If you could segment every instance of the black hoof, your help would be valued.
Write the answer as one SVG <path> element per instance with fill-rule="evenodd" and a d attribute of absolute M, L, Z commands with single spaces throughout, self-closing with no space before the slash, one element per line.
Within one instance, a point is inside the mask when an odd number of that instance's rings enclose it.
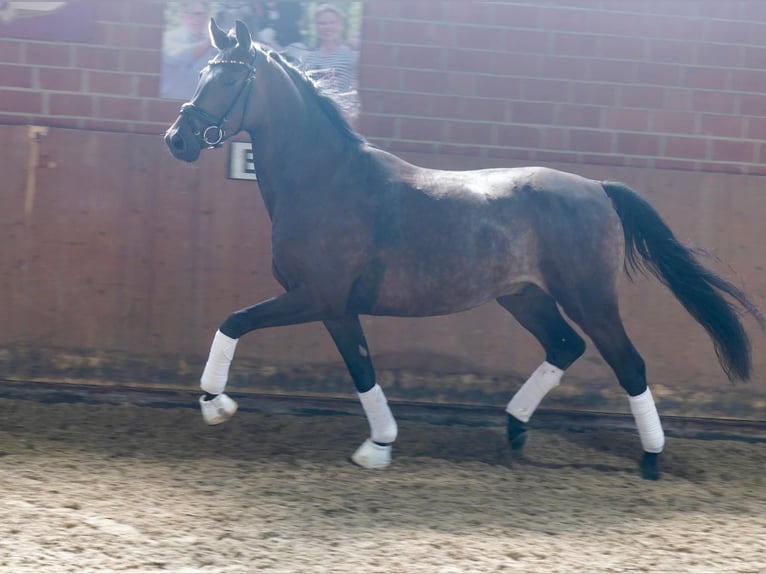
<path fill-rule="evenodd" d="M 640 465 L 641 477 L 647 480 L 658 480 L 660 477 L 660 473 L 658 463 L 659 453 L 651 453 L 645 452 Z"/>
<path fill-rule="evenodd" d="M 525 423 L 519 420 L 512 415 L 508 414 L 507 433 L 509 443 L 512 450 L 517 451 L 522 450 L 526 444 L 527 436 L 527 427 Z"/>

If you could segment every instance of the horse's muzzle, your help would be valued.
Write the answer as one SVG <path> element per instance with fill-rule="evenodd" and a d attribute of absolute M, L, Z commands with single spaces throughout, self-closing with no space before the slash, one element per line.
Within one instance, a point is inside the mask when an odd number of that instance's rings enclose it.
<path fill-rule="evenodd" d="M 164 140 L 172 155 L 177 159 L 188 162 L 193 162 L 197 160 L 200 154 L 201 148 L 197 137 L 189 130 L 183 128 L 177 120 L 167 131 L 164 137 Z"/>

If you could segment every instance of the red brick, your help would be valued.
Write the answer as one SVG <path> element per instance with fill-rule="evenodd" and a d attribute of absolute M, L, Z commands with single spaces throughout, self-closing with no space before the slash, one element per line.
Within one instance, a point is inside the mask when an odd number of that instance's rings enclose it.
<path fill-rule="evenodd" d="M 466 73 L 454 72 L 446 75 L 447 77 L 448 86 L 447 91 L 453 95 L 467 97 L 471 97 L 476 95 L 476 86 L 475 88 L 476 77 L 474 74 Z"/>
<path fill-rule="evenodd" d="M 364 99 L 364 109 L 373 112 L 385 113 L 386 112 L 397 115 L 418 116 L 429 116 L 432 112 L 432 96 L 427 94 L 399 92 L 391 92 L 378 99 L 377 104 L 377 109 L 371 108 Z"/>
<path fill-rule="evenodd" d="M 81 91 L 83 87 L 83 71 L 72 68 L 49 68 L 43 67 L 38 69 L 39 85 L 41 89 L 46 90 L 77 92 Z"/>
<path fill-rule="evenodd" d="M 664 155 L 669 158 L 698 159 L 708 159 L 708 144 L 707 140 L 691 137 L 663 136 Z"/>
<path fill-rule="evenodd" d="M 541 8 L 537 6 L 528 4 L 513 4 L 495 3 L 494 7 L 496 24 L 509 27 L 534 28 L 540 27 L 541 19 Z M 465 2 L 461 0 L 467 5 L 470 2 Z"/>
<path fill-rule="evenodd" d="M 668 169 L 690 171 L 696 171 L 699 166 L 699 162 L 690 160 L 676 159 L 669 159 L 665 157 L 655 158 L 653 163 L 655 168 L 660 169 Z"/>
<path fill-rule="evenodd" d="M 593 106 L 569 104 L 559 104 L 556 109 L 555 120 L 556 124 L 563 126 L 592 127 L 595 128 L 600 127 L 602 123 L 602 113 L 603 109 L 599 106 Z"/>
<path fill-rule="evenodd" d="M 123 22 L 127 19 L 128 11 L 128 5 L 126 2 L 119 0 L 100 0 L 97 4 L 98 7 L 97 16 L 98 21 L 106 21 Z"/>
<path fill-rule="evenodd" d="M 431 114 L 436 117 L 446 117 L 450 118 L 458 116 L 462 107 L 462 98 L 450 95 L 432 95 L 428 97 L 431 99 Z"/>
<path fill-rule="evenodd" d="M 582 79 L 586 77 L 590 63 L 588 60 L 577 58 L 570 58 L 554 56 L 550 56 L 542 58 L 542 74 L 545 78 L 560 79 Z"/>
<path fill-rule="evenodd" d="M 754 68 L 758 70 L 766 69 L 766 47 L 756 46 L 744 46 L 745 53 L 744 58 L 744 66 L 748 68 Z"/>
<path fill-rule="evenodd" d="M 405 19 L 435 21 L 440 21 L 445 19 L 445 2 L 435 2 L 428 0 L 411 0 L 406 2 L 400 2 L 399 15 Z"/>
<path fill-rule="evenodd" d="M 86 76 L 89 93 L 100 93 L 126 95 L 134 95 L 134 76 L 122 73 L 103 72 L 91 70 L 86 72 Z"/>
<path fill-rule="evenodd" d="M 14 40 L 10 40 L 0 39 L 0 61 L 11 63 L 21 63 L 21 42 Z"/>
<path fill-rule="evenodd" d="M 617 105 L 617 95 L 618 91 L 615 85 L 603 83 L 581 82 L 572 82 L 569 86 L 569 102 L 576 103 L 606 106 L 608 107 Z"/>
<path fill-rule="evenodd" d="M 638 61 L 646 59 L 648 41 L 643 38 L 639 38 L 623 36 L 602 36 L 600 39 L 600 46 L 602 54 L 611 58 Z"/>
<path fill-rule="evenodd" d="M 608 153 L 612 153 L 613 149 L 613 132 L 608 131 L 572 129 L 569 135 L 569 141 L 571 149 L 578 151 L 582 151 Z"/>
<path fill-rule="evenodd" d="M 67 93 L 51 93 L 49 96 L 49 106 L 51 115 L 78 116 L 86 116 L 88 117 L 93 115 L 93 97 L 87 94 Z"/>
<path fill-rule="evenodd" d="M 371 115 L 363 112 L 360 118 L 360 131 L 372 137 L 385 138 L 389 138 L 394 137 L 394 132 L 395 118 L 390 116 L 378 115 Z"/>
<path fill-rule="evenodd" d="M 730 94 L 725 92 L 701 90 L 696 90 L 692 92 L 692 110 L 701 112 L 731 114 L 735 113 L 736 99 Z"/>
<path fill-rule="evenodd" d="M 465 122 L 461 121 L 448 121 L 446 128 L 446 140 L 452 143 L 462 143 L 482 145 L 487 145 L 491 143 L 492 139 L 492 123 Z"/>
<path fill-rule="evenodd" d="M 589 72 L 586 79 L 597 82 L 610 82 L 631 84 L 635 82 L 636 72 L 636 62 L 613 60 L 594 60 L 590 62 Z"/>
<path fill-rule="evenodd" d="M 731 87 L 735 90 L 749 92 L 762 93 L 766 92 L 766 70 L 749 70 L 739 69 L 730 71 L 732 78 Z"/>
<path fill-rule="evenodd" d="M 164 22 L 164 11 L 165 7 L 164 2 L 159 2 L 143 0 L 132 0 L 129 4 L 128 17 L 128 21 L 133 24 L 162 25 Z"/>
<path fill-rule="evenodd" d="M 486 3 L 458 1 L 454 1 L 444 3 L 444 16 L 447 21 L 489 25 L 495 23 L 495 17 L 493 7 L 491 3 Z"/>
<path fill-rule="evenodd" d="M 555 150 L 566 149 L 570 149 L 570 143 L 569 138 L 570 130 L 563 128 L 551 127 L 541 129 L 542 148 Z"/>
<path fill-rule="evenodd" d="M 631 107 L 655 109 L 663 107 L 664 93 L 663 88 L 656 86 L 629 85 L 631 86 L 620 86 L 619 91 L 620 95 L 619 104 L 625 107 Z"/>
<path fill-rule="evenodd" d="M 440 120 L 417 118 L 400 118 L 397 132 L 397 137 L 410 140 L 445 141 L 445 122 Z"/>
<path fill-rule="evenodd" d="M 690 112 L 678 111 L 654 110 L 651 115 L 651 130 L 658 133 L 664 133 L 685 134 L 692 135 L 697 133 L 697 119 L 698 115 Z"/>
<path fill-rule="evenodd" d="M 562 163 L 578 163 L 580 160 L 580 156 L 578 153 L 567 151 L 556 151 L 543 149 L 541 150 L 535 150 L 534 156 L 534 161 L 539 162 Z"/>
<path fill-rule="evenodd" d="M 395 61 L 397 65 L 403 68 L 424 68 L 430 70 L 444 70 L 444 52 L 441 48 L 437 48 L 428 46 L 397 46 L 395 50 L 396 56 Z M 477 57 L 476 53 L 472 53 L 475 66 L 476 67 L 481 65 L 481 58 Z M 462 51 L 463 54 L 472 52 Z M 450 66 L 448 69 L 455 69 Z"/>
<path fill-rule="evenodd" d="M 450 88 L 450 82 L 449 75 L 442 72 L 403 70 L 401 72 L 403 90 L 430 93 L 446 93 Z"/>
<path fill-rule="evenodd" d="M 416 142 L 396 140 L 393 140 L 385 147 L 393 153 L 404 154 L 408 153 L 421 154 L 435 154 L 438 146 L 432 142 Z"/>
<path fill-rule="evenodd" d="M 660 154 L 660 137 L 654 134 L 618 133 L 616 136 L 616 151 L 622 154 L 633 155 L 656 156 Z"/>
<path fill-rule="evenodd" d="M 0 78 L 2 78 L 2 87 L 28 88 L 32 88 L 32 68 L 28 66 L 4 64 L 0 64 Z"/>
<path fill-rule="evenodd" d="M 142 100 L 135 98 L 123 98 L 104 96 L 97 97 L 98 103 L 98 113 L 93 115 L 99 118 L 122 120 L 140 121 L 144 119 L 142 115 L 143 104 Z"/>
<path fill-rule="evenodd" d="M 360 58 L 363 63 L 365 68 L 371 66 L 391 66 L 395 60 L 395 56 L 398 46 L 387 43 L 369 42 L 367 38 L 365 37 L 361 47 L 361 54 Z"/>
<path fill-rule="evenodd" d="M 747 49 L 743 46 L 735 45 L 700 43 L 695 45 L 695 49 L 696 55 L 695 60 L 697 65 L 704 66 L 737 67 L 741 66 L 745 61 L 745 54 Z"/>
<path fill-rule="evenodd" d="M 101 22 L 97 24 L 96 37 L 96 43 L 102 45 L 114 47 L 121 46 L 119 47 L 128 48 L 132 47 L 133 41 L 133 27 L 128 24 L 105 22 Z"/>
<path fill-rule="evenodd" d="M 378 43 L 383 41 L 385 37 L 383 33 L 383 23 L 379 20 L 374 20 L 368 17 L 364 17 L 362 23 L 361 37 L 364 39 L 362 50 L 364 50 L 364 44 L 371 43 Z"/>
<path fill-rule="evenodd" d="M 518 53 L 496 52 L 491 55 L 492 65 L 491 73 L 506 76 L 536 76 L 540 75 L 541 63 L 541 56 L 529 53 Z"/>
<path fill-rule="evenodd" d="M 367 90 L 397 90 L 402 89 L 402 81 L 403 71 L 398 68 L 391 67 L 363 66 L 360 71 L 360 85 Z"/>
<path fill-rule="evenodd" d="M 133 46 L 137 48 L 156 50 L 161 50 L 162 46 L 162 28 L 155 26 L 139 26 L 133 29 Z"/>
<path fill-rule="evenodd" d="M 153 74 L 159 74 L 161 70 L 161 61 L 156 52 L 141 50 L 125 50 L 122 55 L 123 63 L 123 71 L 132 73 Z"/>
<path fill-rule="evenodd" d="M 681 80 L 684 70 L 683 66 L 675 64 L 667 64 L 651 62 L 636 62 L 635 67 L 635 78 L 638 83 L 643 84 L 650 84 L 664 87 L 681 85 Z"/>
<path fill-rule="evenodd" d="M 90 69 L 97 69 L 117 71 L 121 69 L 121 57 L 122 51 L 118 49 L 114 49 L 88 46 L 75 46 L 74 62 L 76 67 Z"/>
<path fill-rule="evenodd" d="M 525 148 L 501 147 L 490 147 L 486 149 L 485 157 L 494 159 L 505 160 L 518 160 L 528 162 L 534 161 L 536 150 Z"/>
<path fill-rule="evenodd" d="M 462 120 L 470 121 L 503 122 L 508 121 L 510 103 L 505 99 L 472 98 L 464 100 L 459 117 Z"/>
<path fill-rule="evenodd" d="M 499 123 L 494 126 L 494 132 L 493 143 L 498 146 L 532 148 L 540 147 L 541 139 L 541 132 L 540 128 L 528 126 L 521 126 L 507 123 L 501 124 Z"/>
<path fill-rule="evenodd" d="M 748 42 L 752 36 L 753 29 L 749 22 L 724 20 L 707 20 L 702 22 L 702 29 L 704 29 L 704 39 L 711 42 L 717 43 L 740 44 L 744 41 Z"/>
<path fill-rule="evenodd" d="M 583 34 L 555 33 L 553 36 L 553 53 L 561 56 L 574 57 L 598 57 L 603 55 L 599 43 L 599 38 L 597 35 Z"/>
<path fill-rule="evenodd" d="M 525 102 L 515 101 L 511 103 L 511 121 L 516 124 L 554 124 L 554 113 L 555 109 L 553 103 L 537 102 Z"/>
<path fill-rule="evenodd" d="M 650 113 L 648 110 L 638 109 L 612 108 L 603 110 L 603 127 L 607 129 L 625 131 L 649 131 L 650 117 Z"/>
<path fill-rule="evenodd" d="M 492 73 L 494 64 L 493 59 L 494 54 L 466 49 L 449 49 L 447 50 L 438 50 L 435 56 L 440 64 L 437 69 L 445 69 L 453 71 L 472 72 L 479 74 L 488 73 Z M 442 54 L 446 55 L 446 63 L 442 66 Z M 422 66 L 409 66 L 412 67 L 424 67 Z"/>
<path fill-rule="evenodd" d="M 667 88 L 664 89 L 664 97 L 663 108 L 670 111 L 674 110 L 681 111 L 686 111 L 692 109 L 693 103 L 694 91 L 687 89 L 681 89 Z"/>
<path fill-rule="evenodd" d="M 426 45 L 423 35 L 423 30 L 427 26 L 420 22 L 393 20 L 391 21 L 385 21 L 383 25 L 384 29 L 384 36 L 383 43 L 387 42 L 396 46 L 404 44 L 413 45 Z M 454 46 L 454 38 L 451 32 L 442 36 L 442 43 L 434 45 Z"/>
<path fill-rule="evenodd" d="M 522 91 L 523 99 L 533 101 L 566 101 L 566 94 L 569 83 L 562 80 L 555 80 L 539 78 L 526 78 L 521 80 Z"/>
<path fill-rule="evenodd" d="M 172 123 L 177 117 L 179 110 L 179 106 L 178 102 L 174 100 L 155 99 L 153 100 L 147 100 L 145 106 L 145 119 L 151 122 Z"/>
<path fill-rule="evenodd" d="M 755 159 L 755 143 L 751 141 L 714 139 L 712 142 L 712 151 L 710 159 L 714 161 L 727 161 L 745 163 L 752 163 Z"/>
<path fill-rule="evenodd" d="M 0 88 L 0 108 L 3 112 L 22 113 L 29 113 L 38 114 L 42 112 L 42 105 L 43 101 L 42 94 L 35 91 Z"/>
<path fill-rule="evenodd" d="M 571 31 L 576 32 L 588 32 L 590 25 L 590 21 L 592 12 L 588 10 L 583 10 L 576 7 L 561 7 L 553 5 L 547 5 L 541 9 L 542 27 L 546 29 Z"/>
<path fill-rule="evenodd" d="M 458 25 L 455 29 L 455 38 L 457 47 L 462 46 L 480 50 L 493 51 L 500 50 L 507 44 L 506 35 L 506 30 L 499 28 L 493 28 L 473 26 L 466 26 Z"/>
<path fill-rule="evenodd" d="M 699 89 L 703 89 L 722 90 L 727 89 L 728 85 L 729 70 L 725 68 L 699 67 L 690 67 L 685 68 L 683 81 L 683 85 L 690 88 Z"/>
<path fill-rule="evenodd" d="M 694 63 L 694 44 L 687 41 L 678 40 L 674 41 L 655 39 L 649 43 L 648 48 L 649 59 L 656 62 L 673 63 L 687 65 Z"/>
<path fill-rule="evenodd" d="M 26 43 L 24 50 L 24 61 L 28 64 L 32 65 L 55 66 L 65 67 L 70 65 L 70 48 L 64 45 L 60 45 L 33 43 Z"/>
<path fill-rule="evenodd" d="M 512 29 L 508 29 L 505 38 L 505 49 L 510 52 L 531 53 L 541 54 L 548 53 L 553 42 L 553 34 L 543 30 Z"/>
<path fill-rule="evenodd" d="M 746 124 L 746 138 L 753 139 L 766 140 L 766 118 L 746 117 L 742 117 L 740 120 Z"/>
<path fill-rule="evenodd" d="M 492 98 L 515 99 L 520 96 L 521 88 L 519 80 L 511 77 L 503 76 L 480 75 L 475 77 L 474 87 L 476 96 L 488 98 Z"/>
<path fill-rule="evenodd" d="M 598 165 L 622 166 L 626 164 L 625 157 L 620 155 L 602 154 L 585 153 L 583 154 L 579 154 L 578 163 Z"/>
<path fill-rule="evenodd" d="M 739 102 L 739 113 L 748 116 L 766 116 L 766 95 L 760 94 L 741 94 L 738 96 Z"/>
<path fill-rule="evenodd" d="M 747 119 L 741 116 L 717 115 L 708 115 L 702 114 L 699 119 L 700 125 L 700 133 L 711 136 L 722 137 L 742 138 L 744 136 Z"/>

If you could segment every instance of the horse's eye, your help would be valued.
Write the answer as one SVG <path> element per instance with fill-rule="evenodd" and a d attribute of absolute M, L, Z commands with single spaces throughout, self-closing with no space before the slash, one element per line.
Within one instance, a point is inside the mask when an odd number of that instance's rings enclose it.
<path fill-rule="evenodd" d="M 221 80 L 222 84 L 227 87 L 232 86 L 236 83 L 236 79 L 231 77 L 223 77 Z"/>

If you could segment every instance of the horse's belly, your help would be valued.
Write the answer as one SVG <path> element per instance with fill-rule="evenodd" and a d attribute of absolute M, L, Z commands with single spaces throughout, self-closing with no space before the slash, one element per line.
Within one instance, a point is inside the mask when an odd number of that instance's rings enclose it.
<path fill-rule="evenodd" d="M 470 309 L 514 291 L 519 284 L 531 281 L 538 282 L 532 277 L 512 273 L 510 269 L 505 269 L 502 273 L 498 269 L 493 273 L 486 270 L 469 273 L 452 274 L 444 273 L 406 273 L 399 269 L 387 270 L 370 313 L 376 315 L 405 316 L 430 316 L 450 314 Z"/>

